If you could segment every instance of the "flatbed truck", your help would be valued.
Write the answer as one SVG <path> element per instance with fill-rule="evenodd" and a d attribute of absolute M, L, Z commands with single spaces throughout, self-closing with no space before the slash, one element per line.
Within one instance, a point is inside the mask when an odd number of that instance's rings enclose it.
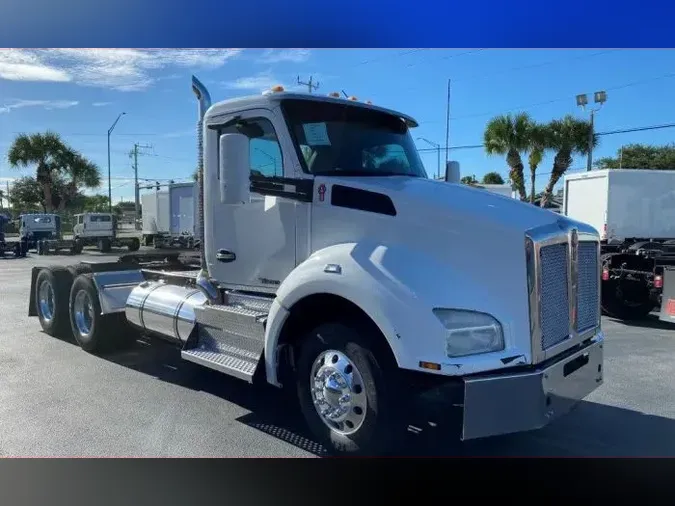
<path fill-rule="evenodd" d="M 379 106 L 329 95 L 291 93 L 278 86 L 260 96 L 233 99 L 213 104 L 205 87 L 193 76 L 192 88 L 199 101 L 198 145 L 200 261 L 189 267 L 168 257 L 164 262 L 131 255 L 114 262 L 84 262 L 66 267 L 34 267 L 27 314 L 37 317 L 46 334 L 73 336 L 82 349 L 95 354 L 126 346 L 140 334 L 154 335 L 175 344 L 183 359 L 251 383 L 260 381 L 293 393 L 311 433 L 331 453 L 374 455 L 389 447 L 413 400 L 433 397 L 447 411 L 461 409 L 461 440 L 539 429 L 568 411 L 602 384 L 604 335 L 601 327 L 599 237 L 589 226 L 518 201 L 465 185 L 429 180 L 416 151 L 411 131 L 418 123 L 408 115 Z M 493 251 L 500 251 L 500 262 L 494 262 Z"/>

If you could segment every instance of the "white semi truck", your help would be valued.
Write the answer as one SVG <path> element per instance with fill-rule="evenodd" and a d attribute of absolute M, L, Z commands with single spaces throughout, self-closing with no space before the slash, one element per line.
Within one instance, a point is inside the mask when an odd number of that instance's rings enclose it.
<path fill-rule="evenodd" d="M 591 227 L 491 192 L 428 179 L 410 135 L 416 120 L 400 112 L 331 95 L 288 93 L 279 86 L 260 96 L 228 100 L 212 105 L 206 88 L 194 77 L 192 87 L 199 101 L 199 167 L 204 167 L 199 195 L 200 267 L 181 266 L 178 262 L 158 263 L 135 254 L 111 263 L 82 263 L 68 267 L 35 267 L 32 273 L 29 315 L 38 317 L 43 330 L 52 335 L 71 334 L 85 351 L 99 352 L 128 344 L 138 332 L 156 335 L 177 344 L 182 358 L 248 382 L 261 381 L 295 392 L 302 413 L 315 438 L 333 452 L 377 454 L 396 434 L 411 401 L 422 398 L 442 399 L 447 412 L 462 409 L 461 438 L 465 440 L 540 428 L 561 415 L 603 383 L 603 344 L 599 300 L 599 237 Z"/>

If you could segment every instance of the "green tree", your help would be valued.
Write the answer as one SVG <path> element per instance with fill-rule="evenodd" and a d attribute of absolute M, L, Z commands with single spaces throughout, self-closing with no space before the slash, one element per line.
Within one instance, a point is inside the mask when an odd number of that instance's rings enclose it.
<path fill-rule="evenodd" d="M 28 185 L 37 185 L 40 195 L 39 202 L 45 212 L 52 212 L 56 209 L 62 211 L 68 204 L 76 199 L 81 189 L 86 188 L 94 188 L 100 186 L 100 173 L 97 166 L 87 159 L 83 155 L 64 143 L 58 134 L 49 131 L 45 133 L 25 134 L 18 135 L 10 147 L 8 154 L 8 160 L 11 167 L 20 168 L 35 166 L 36 172 L 33 180 L 26 180 L 22 182 L 24 189 Z"/>
<path fill-rule="evenodd" d="M 41 190 L 41 199 L 44 210 L 51 213 L 54 208 L 53 190 L 54 176 L 59 164 L 58 158 L 66 148 L 59 135 L 50 131 L 44 133 L 28 134 L 21 134 L 16 137 L 8 152 L 8 162 L 12 168 L 23 168 L 35 165 L 36 169 L 36 174 L 35 178 Z"/>
<path fill-rule="evenodd" d="M 521 156 L 529 148 L 529 137 L 532 121 L 528 114 L 520 113 L 513 116 L 509 114 L 498 116 L 489 121 L 484 132 L 484 144 L 487 155 L 506 155 L 506 161 L 510 169 L 509 177 L 511 181 L 513 189 L 517 191 L 521 200 L 526 200 L 524 180 L 524 167 Z"/>
<path fill-rule="evenodd" d="M 499 173 L 495 172 L 489 172 L 484 175 L 482 179 L 482 184 L 494 184 L 501 185 L 505 184 L 505 183 L 502 177 Z"/>
<path fill-rule="evenodd" d="M 570 115 L 566 115 L 562 120 L 554 120 L 548 125 L 550 140 L 550 145 L 556 152 L 549 181 L 544 190 L 540 203 L 540 207 L 546 207 L 551 199 L 554 186 L 565 173 L 572 163 L 574 154 L 579 154 L 584 155 L 588 153 L 589 143 L 589 138 L 591 131 L 590 122 L 577 119 Z M 593 147 L 597 146 L 598 140 L 597 135 L 593 136 Z"/>
<path fill-rule="evenodd" d="M 543 158 L 545 151 L 550 148 L 551 140 L 551 132 L 549 126 L 533 123 L 530 127 L 528 138 L 528 148 L 529 152 L 528 159 L 528 163 L 530 171 L 530 195 L 529 197 L 530 203 L 534 204 L 536 196 L 535 189 L 536 171 Z"/>
<path fill-rule="evenodd" d="M 469 185 L 474 185 L 478 184 L 478 180 L 476 179 L 475 175 L 472 175 L 468 176 L 463 176 L 460 181 L 461 183 Z"/>
<path fill-rule="evenodd" d="M 97 166 L 73 149 L 66 147 L 57 157 L 60 172 L 68 178 L 64 194 L 59 203 L 57 209 L 59 211 L 63 211 L 67 205 L 75 200 L 82 189 L 86 188 L 91 189 L 99 187 L 101 182 L 100 172 Z"/>
<path fill-rule="evenodd" d="M 638 169 L 665 170 L 675 170 L 675 144 L 662 145 L 662 146 L 639 144 L 629 144 L 616 151 L 616 157 L 608 157 L 602 158 L 596 161 L 595 166 L 600 169 L 617 169 L 621 168 Z"/>

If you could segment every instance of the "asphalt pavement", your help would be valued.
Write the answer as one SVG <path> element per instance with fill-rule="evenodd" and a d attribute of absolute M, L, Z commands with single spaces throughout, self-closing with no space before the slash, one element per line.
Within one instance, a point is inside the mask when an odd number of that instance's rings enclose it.
<path fill-rule="evenodd" d="M 35 265 L 72 263 L 82 258 L 112 258 L 91 251 L 77 257 L 61 256 L 0 259 L 0 456 L 153 456 L 300 457 L 324 456 L 323 448 L 309 437 L 292 404 L 272 387 L 251 385 L 180 360 L 178 350 L 159 342 L 143 341 L 129 351 L 103 357 L 87 354 L 73 343 L 49 337 L 41 331 L 38 320 L 27 316 L 30 270 Z M 675 330 L 653 318 L 639 324 L 626 324 L 605 318 L 603 324 L 607 339 L 605 347 L 605 383 L 572 412 L 542 430 L 458 444 L 441 425 L 432 428 L 421 423 L 402 431 L 399 441 L 392 455 L 428 456 L 675 456 Z"/>

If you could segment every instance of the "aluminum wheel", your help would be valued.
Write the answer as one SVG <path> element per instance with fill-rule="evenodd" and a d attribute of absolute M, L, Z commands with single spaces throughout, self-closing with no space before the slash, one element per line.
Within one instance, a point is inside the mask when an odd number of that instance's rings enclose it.
<path fill-rule="evenodd" d="M 334 431 L 346 435 L 356 432 L 364 422 L 367 408 L 367 398 L 364 384 L 361 374 L 355 365 L 344 353 L 333 350 L 328 350 L 321 353 L 312 366 L 310 378 L 310 390 L 315 408 L 323 422 Z"/>
<path fill-rule="evenodd" d="M 45 280 L 39 285 L 38 296 L 41 317 L 47 322 L 51 322 L 54 316 L 54 310 L 55 306 L 54 301 L 54 292 L 51 283 Z"/>
<path fill-rule="evenodd" d="M 81 336 L 85 337 L 89 335 L 91 331 L 94 318 L 94 310 L 91 298 L 85 290 L 80 290 L 77 294 L 73 303 L 73 314 L 76 327 Z"/>

